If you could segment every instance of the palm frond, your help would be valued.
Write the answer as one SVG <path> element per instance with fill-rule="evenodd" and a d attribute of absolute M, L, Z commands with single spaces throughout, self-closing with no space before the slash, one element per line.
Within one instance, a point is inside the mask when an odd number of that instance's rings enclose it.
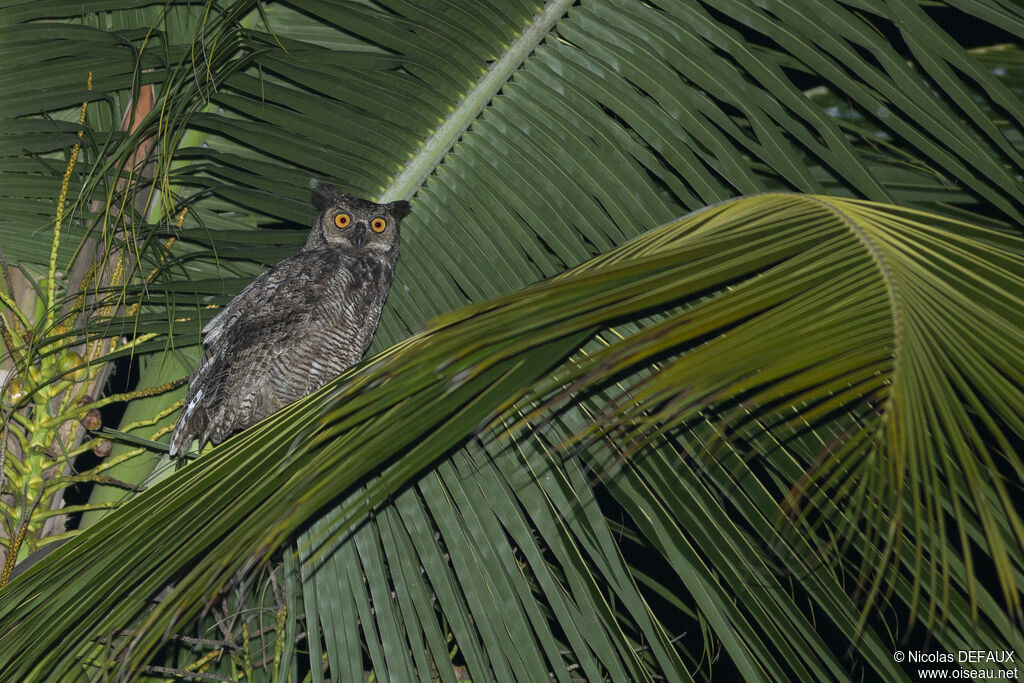
<path fill-rule="evenodd" d="M 333 672 L 362 670 L 362 654 L 352 643 L 419 643 L 415 652 L 367 646 L 377 673 L 447 676 L 447 632 L 460 647 L 472 675 L 510 680 L 580 668 L 590 677 L 688 676 L 687 657 L 668 624 L 681 622 L 653 611 L 629 548 L 643 549 L 666 591 L 681 590 L 744 678 L 807 679 L 854 676 L 813 624 L 823 619 L 853 643 L 862 665 L 891 680 L 903 676 L 891 659 L 892 635 L 861 615 L 884 599 L 909 614 L 926 613 L 936 642 L 951 651 L 983 631 L 998 646 L 1018 648 L 1016 583 L 1021 580 L 1020 518 L 1008 494 L 1023 468 L 1006 441 L 1019 437 L 1024 411 L 1021 389 L 1020 239 L 920 212 L 847 199 L 769 194 L 714 206 L 650 232 L 563 277 L 457 312 L 214 451 L 104 520 L 11 584 L 0 603 L 0 665 L 31 680 L 69 671 L 80 655 L 55 644 L 97 641 L 143 620 L 131 641 L 114 641 L 128 669 L 140 666 L 168 631 L 192 616 L 240 569 L 253 566 L 346 494 L 340 516 L 315 524 L 303 545 L 306 609 L 335 600 L 341 611 L 319 611 Z M 1002 596 L 981 587 L 969 560 L 976 557 L 1001 571 Z M 177 580 L 172 596 L 151 610 L 147 598 Z M 605 482 L 617 505 L 596 494 L 594 479 Z M 607 516 L 622 513 L 623 537 Z M 365 478 L 391 462 L 378 479 Z"/>
<path fill-rule="evenodd" d="M 994 643 L 1018 650 L 1021 525 L 1014 504 L 1020 473 L 1020 247 L 1022 111 L 1019 48 L 964 49 L 936 23 L 937 8 L 900 1 L 849 7 L 837 3 L 551 2 L 445 2 L 433 13 L 406 2 L 211 3 L 55 2 L 0 5 L 3 39 L 0 162 L 0 235 L 6 260 L 45 264 L 60 170 L 79 130 L 68 113 L 82 101 L 88 71 L 96 77 L 82 174 L 71 181 L 79 212 L 59 256 L 65 265 L 108 208 L 159 189 L 159 204 L 132 214 L 133 240 L 104 242 L 100 250 L 130 247 L 151 283 L 94 295 L 143 303 L 130 318 L 98 321 L 85 335 L 157 333 L 130 351 L 154 353 L 197 343 L 201 323 L 259 270 L 301 243 L 301 232 L 255 229 L 272 223 L 307 224 L 309 182 L 326 178 L 366 196 L 416 196 L 396 279 L 373 350 L 395 344 L 439 313 L 448 317 L 379 360 L 143 497 L 170 516 L 132 511 L 67 549 L 68 558 L 109 551 L 129 528 L 144 541 L 122 554 L 140 573 L 129 574 L 108 556 L 72 580 L 71 559 L 52 560 L 70 591 L 32 618 L 67 636 L 102 638 L 149 612 L 145 599 L 173 577 L 188 608 L 159 607 L 126 662 L 137 669 L 171 624 L 182 624 L 244 561 L 226 552 L 237 537 L 244 559 L 261 558 L 300 530 L 311 662 L 325 652 L 333 672 L 449 677 L 451 647 L 479 678 L 588 677 L 706 676 L 715 652 L 724 647 L 731 672 L 752 679 L 854 678 L 861 665 L 890 680 L 904 675 L 892 662 L 890 622 L 916 617 L 947 650 Z M 2 651 L 18 672 L 68 671 L 77 652 L 34 649 L 28 612 L 7 611 Z M 899 202 L 901 210 L 832 199 L 760 198 L 757 211 L 717 206 L 671 229 L 644 231 L 705 204 L 764 190 L 795 190 Z M 121 161 L 152 133 L 161 174 L 117 197 Z M 130 135 L 114 133 L 139 84 L 158 84 L 164 106 Z M 1005 3 L 958 2 L 954 11 L 1020 37 L 1022 14 Z M 821 623 L 855 646 L 854 662 L 816 627 Z M 521 288 L 585 262 L 582 271 L 534 290 Z M 166 382 L 155 356 L 143 383 Z M 344 497 L 343 512 L 304 526 Z M 401 454 L 379 481 L 365 477 Z M 169 402 L 147 410 L 167 421 Z M 180 231 L 171 218 L 191 208 Z"/>

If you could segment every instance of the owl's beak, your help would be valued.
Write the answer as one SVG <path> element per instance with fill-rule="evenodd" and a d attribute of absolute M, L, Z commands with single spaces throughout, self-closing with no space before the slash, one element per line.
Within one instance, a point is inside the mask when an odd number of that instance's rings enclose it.
<path fill-rule="evenodd" d="M 354 233 L 352 239 L 353 244 L 357 250 L 360 250 L 365 240 L 366 224 L 360 221 L 354 227 Z"/>

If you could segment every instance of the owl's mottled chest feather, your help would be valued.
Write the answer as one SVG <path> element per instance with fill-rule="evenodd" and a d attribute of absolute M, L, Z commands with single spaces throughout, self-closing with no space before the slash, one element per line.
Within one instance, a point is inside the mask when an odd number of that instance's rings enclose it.
<path fill-rule="evenodd" d="M 309 322 L 316 327 L 318 323 L 338 329 L 341 339 L 331 339 L 339 344 L 332 352 L 342 355 L 348 366 L 357 362 L 368 345 L 376 327 L 381 309 L 388 292 L 393 272 L 393 264 L 371 255 L 354 256 L 338 253 L 324 253 L 311 254 L 320 264 L 318 271 L 321 285 L 315 297 L 316 303 L 309 301 L 309 292 L 300 276 L 299 283 L 307 300 Z"/>
<path fill-rule="evenodd" d="M 309 333 L 308 324 L 346 323 L 352 325 L 368 322 L 375 326 L 379 308 L 387 294 L 393 270 L 393 264 L 384 262 L 375 255 L 351 255 L 328 248 L 304 250 L 280 263 L 261 275 L 226 308 L 204 328 L 204 343 L 213 350 L 222 341 L 236 346 L 249 343 L 249 334 L 259 334 L 284 341 L 281 335 Z"/>

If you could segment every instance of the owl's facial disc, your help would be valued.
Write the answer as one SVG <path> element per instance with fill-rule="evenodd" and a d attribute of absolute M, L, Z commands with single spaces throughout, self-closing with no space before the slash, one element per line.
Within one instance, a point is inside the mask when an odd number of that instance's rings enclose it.
<path fill-rule="evenodd" d="M 330 247 L 365 257 L 385 259 L 394 259 L 397 252 L 399 220 L 409 212 L 408 202 L 402 201 L 380 204 L 341 193 L 328 186 L 322 186 L 313 194 L 313 203 L 320 212 L 320 217 L 307 243 L 308 248 Z"/>

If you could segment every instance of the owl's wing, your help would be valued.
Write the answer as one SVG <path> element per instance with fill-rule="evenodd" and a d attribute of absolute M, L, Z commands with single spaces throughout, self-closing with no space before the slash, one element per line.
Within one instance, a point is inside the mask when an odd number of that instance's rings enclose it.
<path fill-rule="evenodd" d="M 262 291 L 268 281 L 281 279 L 272 275 L 276 267 L 261 273 L 245 288 L 228 303 L 220 312 L 203 327 L 203 343 L 207 346 L 214 344 L 221 338 L 225 330 L 248 309 L 260 299 L 265 297 Z"/>
<path fill-rule="evenodd" d="M 205 356 L 190 379 L 189 393 L 170 442 L 171 455 L 183 452 L 194 438 L 218 442 L 231 433 L 282 406 L 260 404 L 276 397 L 263 388 L 268 376 L 280 372 L 281 352 L 295 344 L 309 324 L 310 312 L 316 310 L 323 291 L 323 284 L 338 265 L 317 252 L 301 252 L 261 274 L 204 327 Z"/>
<path fill-rule="evenodd" d="M 318 251 L 301 251 L 259 275 L 203 327 L 203 342 L 206 347 L 214 347 L 239 320 L 244 320 L 247 325 L 258 326 L 295 310 L 295 306 L 312 303 L 318 291 L 317 286 L 336 265 L 324 257 L 324 252 Z"/>

